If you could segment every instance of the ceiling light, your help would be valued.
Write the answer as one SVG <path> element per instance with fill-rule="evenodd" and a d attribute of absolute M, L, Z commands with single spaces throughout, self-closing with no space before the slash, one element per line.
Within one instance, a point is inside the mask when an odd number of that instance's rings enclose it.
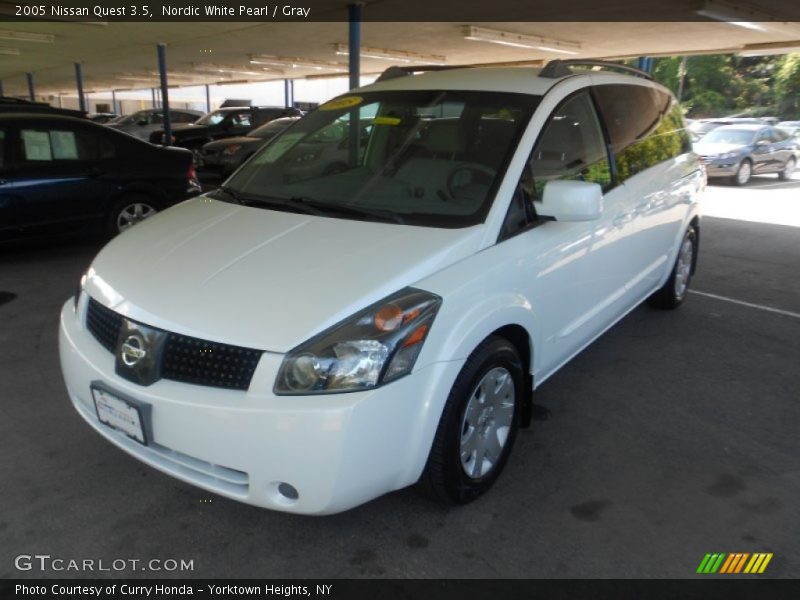
<path fill-rule="evenodd" d="M 310 68 L 316 70 L 331 70 L 337 72 L 345 72 L 347 69 L 347 65 L 340 63 L 334 63 L 305 58 L 258 55 L 252 55 L 249 60 L 250 64 L 295 68 Z"/>
<path fill-rule="evenodd" d="M 578 55 L 581 48 L 581 43 L 501 31 L 473 26 L 463 26 L 463 33 L 466 40 L 492 43 L 516 48 L 533 49 L 561 54 Z"/>
<path fill-rule="evenodd" d="M 408 51 L 384 49 L 362 46 L 360 48 L 360 56 L 363 58 L 377 59 L 409 64 L 414 63 L 443 65 L 447 60 L 445 56 L 424 54 Z M 336 54 L 342 56 L 349 56 L 349 48 L 347 44 L 339 43 L 334 45 Z"/>
<path fill-rule="evenodd" d="M 743 6 L 730 3 L 723 0 L 706 0 L 701 10 L 694 11 L 699 15 L 707 17 L 713 20 L 725 22 L 732 25 L 752 30 L 762 31 L 766 31 L 770 29 L 768 22 L 776 22 L 779 20 L 768 14 Z"/>
<path fill-rule="evenodd" d="M 20 51 L 18 48 L 4 47 L 0 47 L 0 55 L 20 55 Z"/>
<path fill-rule="evenodd" d="M 22 42 L 55 43 L 55 36 L 51 34 L 24 32 L 5 30 L 0 30 L 0 39 Z"/>
<path fill-rule="evenodd" d="M 247 70 L 246 68 L 236 65 L 229 65 L 209 63 L 192 63 L 192 67 L 197 71 L 217 73 L 226 73 L 246 75 L 257 76 L 262 76 L 269 75 L 265 71 L 269 70 L 275 72 L 275 71 L 282 72 L 275 69 L 269 69 L 263 68 L 259 71 L 253 70 Z"/>

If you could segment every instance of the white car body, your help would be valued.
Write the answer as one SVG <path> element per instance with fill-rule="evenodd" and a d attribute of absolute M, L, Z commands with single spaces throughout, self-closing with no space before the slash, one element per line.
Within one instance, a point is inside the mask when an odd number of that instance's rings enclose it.
<path fill-rule="evenodd" d="M 324 514 L 345 510 L 383 494 L 416 483 L 423 471 L 448 393 L 471 352 L 494 331 L 511 326 L 524 329 L 530 340 L 531 362 L 527 366 L 535 388 L 668 280 L 686 228 L 700 217 L 698 198 L 706 180 L 693 153 L 682 154 L 633 176 L 604 194 L 602 214 L 596 220 L 546 223 L 499 243 L 498 236 L 524 165 L 548 116 L 569 94 L 598 82 L 659 87 L 655 84 L 628 76 L 597 72 L 558 79 L 538 78 L 526 69 L 464 69 L 389 80 L 370 86 L 369 90 L 412 89 L 493 90 L 544 96 L 520 140 L 484 223 L 458 230 L 330 218 L 258 209 L 197 197 L 164 212 L 111 241 L 93 261 L 75 309 L 72 299 L 63 305 L 60 324 L 60 357 L 68 391 L 75 409 L 98 433 L 139 460 L 188 483 L 249 504 L 288 512 Z M 409 285 L 440 296 L 443 302 L 411 374 L 375 389 L 346 393 L 300 396 L 276 395 L 273 390 L 284 353 L 356 312 Z M 163 330 L 263 351 L 247 391 L 227 390 L 162 379 L 145 388 L 115 374 L 115 357 L 86 330 L 85 316 L 90 297 L 118 314 Z M 151 407 L 150 444 L 145 446 L 99 421 L 90 387 L 96 381 L 118 396 Z M 297 489 L 297 497 L 288 497 L 278 490 L 283 481 Z"/>

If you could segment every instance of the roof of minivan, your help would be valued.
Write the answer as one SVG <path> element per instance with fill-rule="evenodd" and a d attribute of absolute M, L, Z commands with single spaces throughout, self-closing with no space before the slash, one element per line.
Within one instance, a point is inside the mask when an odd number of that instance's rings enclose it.
<path fill-rule="evenodd" d="M 716 129 L 719 130 L 745 130 L 756 131 L 765 128 L 770 127 L 766 124 L 762 123 L 734 123 L 732 124 L 724 125 Z"/>
<path fill-rule="evenodd" d="M 467 67 L 428 72 L 385 80 L 359 89 L 363 91 L 369 91 L 427 89 L 445 89 L 479 91 L 492 91 L 538 95 L 543 95 L 562 79 L 590 74 L 594 77 L 608 77 L 610 81 L 620 81 L 620 76 L 631 82 L 645 85 L 652 84 L 646 80 L 638 77 L 603 71 L 584 71 L 558 78 L 538 77 L 541 69 L 526 67 Z"/>

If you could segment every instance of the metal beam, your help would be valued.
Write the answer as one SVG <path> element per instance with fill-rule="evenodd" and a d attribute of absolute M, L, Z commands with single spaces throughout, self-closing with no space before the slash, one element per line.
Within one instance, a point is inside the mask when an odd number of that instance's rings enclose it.
<path fill-rule="evenodd" d="M 78 100 L 79 106 L 79 110 L 86 112 L 87 111 L 86 100 L 84 94 L 83 88 L 84 84 L 83 77 L 82 66 L 80 62 L 75 62 L 74 65 Z"/>
<path fill-rule="evenodd" d="M 362 4 L 355 3 L 348 5 L 349 37 L 348 40 L 349 86 L 351 90 L 359 87 L 360 79 L 360 57 L 361 35 L 361 16 Z"/>
<path fill-rule="evenodd" d="M 33 103 L 35 100 L 35 91 L 33 73 L 30 72 L 26 73 L 29 96 L 29 98 Z"/>
<path fill-rule="evenodd" d="M 169 109 L 168 84 L 166 57 L 166 44 L 160 43 L 157 48 L 158 52 L 158 65 L 160 74 L 161 92 L 161 99 L 163 111 L 163 122 L 164 138 L 163 143 L 170 146 L 172 137 Z"/>

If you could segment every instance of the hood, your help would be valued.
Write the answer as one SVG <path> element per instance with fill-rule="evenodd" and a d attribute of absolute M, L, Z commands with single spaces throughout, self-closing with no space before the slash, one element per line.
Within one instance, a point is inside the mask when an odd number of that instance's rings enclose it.
<path fill-rule="evenodd" d="M 741 151 L 745 150 L 747 147 L 746 145 L 716 142 L 703 142 L 702 140 L 694 144 L 694 151 L 698 154 L 705 156 L 713 156 L 723 154 L 730 152 Z"/>
<path fill-rule="evenodd" d="M 476 252 L 484 226 L 461 229 L 442 229 L 309 216 L 230 204 L 200 196 L 156 215 L 112 240 L 94 260 L 84 289 L 99 302 L 128 317 L 159 328 L 209 340 L 282 353 L 376 301 Z"/>
<path fill-rule="evenodd" d="M 225 138 L 207 143 L 202 147 L 209 149 L 217 149 L 226 147 L 233 144 L 241 144 L 245 145 L 256 144 L 262 144 L 268 141 L 260 138 L 244 136 Z"/>
<path fill-rule="evenodd" d="M 180 123 L 178 124 L 171 125 L 171 130 L 173 133 L 183 131 L 199 129 L 203 129 L 209 127 L 208 125 L 196 125 L 193 123 Z"/>

